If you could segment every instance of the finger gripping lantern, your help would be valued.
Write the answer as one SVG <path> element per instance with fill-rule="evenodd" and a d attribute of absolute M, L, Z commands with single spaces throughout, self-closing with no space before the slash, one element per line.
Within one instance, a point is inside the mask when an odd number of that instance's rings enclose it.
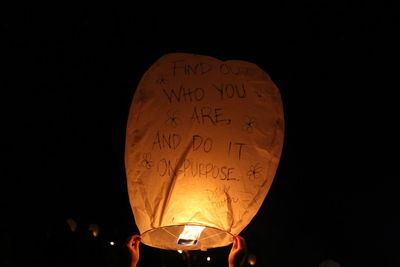
<path fill-rule="evenodd" d="M 143 243 L 157 248 L 175 250 L 202 250 L 229 245 L 232 241 L 232 235 L 239 234 L 255 215 L 265 199 L 275 175 L 283 147 L 284 123 L 282 103 L 279 91 L 267 73 L 254 64 L 248 62 L 232 60 L 223 62 L 208 56 L 178 53 L 165 55 L 155 62 L 142 78 L 135 92 L 130 110 L 126 134 L 125 161 L 129 199 L 136 223 L 140 231 Z"/>

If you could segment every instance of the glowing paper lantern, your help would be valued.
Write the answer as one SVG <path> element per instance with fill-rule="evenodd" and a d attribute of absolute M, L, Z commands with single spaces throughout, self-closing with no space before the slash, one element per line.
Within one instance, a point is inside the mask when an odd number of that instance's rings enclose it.
<path fill-rule="evenodd" d="M 66 221 L 70 228 L 71 232 L 75 232 L 77 228 L 77 224 L 75 220 L 71 218 L 68 218 Z"/>
<path fill-rule="evenodd" d="M 88 228 L 88 229 L 92 234 L 95 237 L 97 237 L 99 233 L 100 229 L 100 227 L 96 224 L 90 224 Z"/>
<path fill-rule="evenodd" d="M 130 111 L 127 129 L 125 159 L 129 197 L 136 223 L 142 235 L 142 243 L 163 249 L 180 250 L 206 249 L 228 245 L 232 242 L 232 234 L 239 234 L 255 215 L 260 207 L 272 183 L 279 161 L 283 143 L 284 123 L 282 103 L 279 91 L 267 74 L 254 64 L 242 61 L 222 61 L 206 56 L 176 53 L 163 56 L 146 72 L 136 90 Z"/>
<path fill-rule="evenodd" d="M 249 264 L 249 265 L 254 266 L 256 262 L 256 256 L 254 254 L 250 254 L 247 256 L 247 260 Z"/>

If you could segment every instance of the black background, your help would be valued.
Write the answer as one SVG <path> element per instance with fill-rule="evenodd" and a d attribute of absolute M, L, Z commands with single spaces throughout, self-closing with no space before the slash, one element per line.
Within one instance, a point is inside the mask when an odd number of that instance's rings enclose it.
<path fill-rule="evenodd" d="M 158 58 L 167 53 L 180 52 L 208 55 L 223 60 L 235 59 L 253 62 L 269 73 L 281 92 L 285 114 L 285 141 L 281 161 L 273 185 L 260 211 L 241 234 L 246 238 L 250 252 L 257 256 L 257 266 L 317 266 L 323 260 L 332 259 L 344 266 L 399 266 L 396 243 L 399 239 L 399 211 L 395 200 L 398 190 L 395 183 L 398 178 L 397 133 L 397 82 L 398 68 L 397 53 L 398 17 L 392 4 L 358 3 L 331 6 L 327 5 L 236 6 L 234 10 L 195 5 L 185 11 L 153 5 L 153 9 L 145 9 L 135 6 L 20 6 L 2 9 L 1 14 L 1 144 L 3 157 L 1 171 L 1 257 L 3 266 L 103 266 L 122 265 L 120 258 L 124 239 L 137 232 L 129 205 L 124 168 L 125 129 L 131 100 L 142 75 Z M 185 266 L 181 254 L 142 246 L 141 266 Z M 193 254 L 194 264 L 203 265 L 205 256 L 213 256 L 209 266 L 224 265 L 229 251 L 228 247 Z M 97 239 L 90 239 L 87 228 L 92 223 L 98 224 L 102 228 Z M 79 235 L 70 233 L 65 221 L 68 217 L 77 220 Z M 108 246 L 113 239 L 117 246 Z"/>

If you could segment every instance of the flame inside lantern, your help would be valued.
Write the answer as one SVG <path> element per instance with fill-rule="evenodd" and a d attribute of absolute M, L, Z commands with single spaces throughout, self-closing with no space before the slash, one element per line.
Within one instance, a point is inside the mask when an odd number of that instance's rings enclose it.
<path fill-rule="evenodd" d="M 205 228 L 204 226 L 185 225 L 184 228 L 184 229 L 180 235 L 179 236 L 177 243 L 178 245 L 187 246 L 193 246 L 197 244 L 199 239 L 202 232 Z"/>

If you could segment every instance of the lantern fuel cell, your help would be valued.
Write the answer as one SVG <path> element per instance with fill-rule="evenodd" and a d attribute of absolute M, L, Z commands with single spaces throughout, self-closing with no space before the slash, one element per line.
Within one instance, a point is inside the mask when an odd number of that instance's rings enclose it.
<path fill-rule="evenodd" d="M 250 222 L 261 206 L 272 184 L 279 162 L 283 145 L 284 127 L 283 107 L 279 91 L 267 73 L 252 63 L 235 60 L 222 61 L 212 57 L 192 54 L 174 53 L 165 55 L 158 59 L 143 76 L 136 89 L 130 109 L 126 132 L 125 155 L 125 165 L 129 198 L 136 224 L 141 234 L 142 242 L 147 245 L 168 250 L 203 250 L 230 245 L 233 240 L 233 235 L 238 235 Z"/>
<path fill-rule="evenodd" d="M 187 246 L 193 246 L 197 244 L 201 234 L 205 227 L 201 226 L 199 226 L 185 225 L 184 228 L 183 232 L 180 234 L 177 243 L 178 245 Z"/>

